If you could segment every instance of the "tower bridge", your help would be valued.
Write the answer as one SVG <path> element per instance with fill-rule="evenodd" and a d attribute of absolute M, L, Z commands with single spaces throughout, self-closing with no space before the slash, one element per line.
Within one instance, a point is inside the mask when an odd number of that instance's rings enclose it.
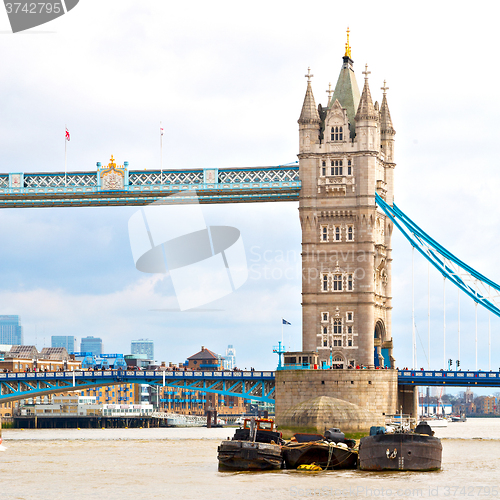
<path fill-rule="evenodd" d="M 200 203 L 237 203 L 280 201 L 299 201 L 299 216 L 302 232 L 302 350 L 298 356 L 317 357 L 320 366 L 345 368 L 363 365 L 368 370 L 284 370 L 249 374 L 177 374 L 165 380 L 155 372 L 142 374 L 82 372 L 51 376 L 40 374 L 0 374 L 1 401 L 19 399 L 31 393 L 45 394 L 78 388 L 136 381 L 180 385 L 186 389 L 234 395 L 261 401 L 273 401 L 282 409 L 312 396 L 333 394 L 380 413 L 394 413 L 398 408 L 397 391 L 413 393 L 416 385 L 496 385 L 499 379 L 495 372 L 469 372 L 397 371 L 392 333 L 392 234 L 395 227 L 403 233 L 410 243 L 446 278 L 477 303 L 500 317 L 500 286 L 465 264 L 431 238 L 394 204 L 395 134 L 388 103 L 386 82 L 382 87 L 381 103 L 373 102 L 369 82 L 370 72 L 365 64 L 363 89 L 359 91 L 348 41 L 335 90 L 329 91 L 326 105 L 316 105 L 312 87 L 312 74 L 308 69 L 306 91 L 299 119 L 299 162 L 269 167 L 231 168 L 204 168 L 188 170 L 131 170 L 127 162 L 117 165 L 113 157 L 107 165 L 98 164 L 95 171 L 59 173 L 0 173 L 0 208 L 141 205 L 161 200 L 169 204 L 169 194 L 196 191 Z M 182 202 L 182 197 L 176 195 L 175 203 Z"/>

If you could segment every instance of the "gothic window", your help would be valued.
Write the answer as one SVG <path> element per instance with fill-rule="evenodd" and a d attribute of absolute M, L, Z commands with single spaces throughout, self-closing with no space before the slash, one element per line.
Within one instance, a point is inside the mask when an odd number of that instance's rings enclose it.
<path fill-rule="evenodd" d="M 328 321 L 328 312 L 323 312 L 322 315 L 322 321 Z"/>
<path fill-rule="evenodd" d="M 322 289 L 323 291 L 327 291 L 328 289 L 328 275 L 326 274 L 324 274 L 322 280 Z"/>
<path fill-rule="evenodd" d="M 341 237 L 340 226 L 335 226 L 334 231 L 334 237 L 335 241 L 341 241 Z"/>
<path fill-rule="evenodd" d="M 323 334 L 327 335 L 328 334 L 328 330 L 327 327 L 323 327 Z"/>
<path fill-rule="evenodd" d="M 324 242 L 328 241 L 328 226 L 321 226 L 321 231 L 320 238 L 322 242 Z"/>
<path fill-rule="evenodd" d="M 333 330 L 333 334 L 336 335 L 341 335 L 342 333 L 342 320 L 340 319 L 335 319 L 334 321 Z"/>
<path fill-rule="evenodd" d="M 348 326 L 347 328 L 347 332 L 348 334 L 352 334 L 352 326 Z"/>
<path fill-rule="evenodd" d="M 342 126 L 338 127 L 331 127 L 331 141 L 342 141 L 343 139 L 343 128 Z"/>
<path fill-rule="evenodd" d="M 350 311 L 346 313 L 347 320 L 348 322 L 352 322 L 353 320 L 353 312 Z"/>
<path fill-rule="evenodd" d="M 347 228 L 347 241 L 354 241 L 354 226 L 352 225 L 348 225 Z"/>
<path fill-rule="evenodd" d="M 347 287 L 348 291 L 352 291 L 353 289 L 353 274 L 348 274 L 347 277 Z"/>
<path fill-rule="evenodd" d="M 348 160 L 347 165 L 347 175 L 351 176 L 353 172 L 352 169 L 352 164 L 351 160 Z"/>
<path fill-rule="evenodd" d="M 333 290 L 336 291 L 342 291 L 342 275 L 340 274 L 335 274 L 333 277 Z"/>
<path fill-rule="evenodd" d="M 343 161 L 341 160 L 337 160 L 333 161 L 333 159 L 331 162 L 330 175 L 343 175 Z"/>

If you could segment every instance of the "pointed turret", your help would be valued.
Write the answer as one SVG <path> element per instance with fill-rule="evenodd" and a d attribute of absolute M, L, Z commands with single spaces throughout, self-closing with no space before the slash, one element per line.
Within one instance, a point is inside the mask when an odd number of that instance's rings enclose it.
<path fill-rule="evenodd" d="M 365 76 L 365 81 L 363 90 L 357 111 L 355 118 L 357 122 L 364 120 L 373 120 L 378 121 L 379 115 L 374 106 L 372 101 L 371 94 L 368 83 L 368 74 L 371 73 L 367 70 L 368 66 L 366 63 L 365 67 L 365 71 L 363 73 Z"/>
<path fill-rule="evenodd" d="M 381 89 L 383 90 L 383 98 L 380 112 L 381 146 L 383 152 L 388 163 L 394 163 L 394 137 L 395 133 L 387 101 L 386 92 L 389 89 L 386 85 L 386 81 L 384 81 L 384 85 Z"/>
<path fill-rule="evenodd" d="M 389 89 L 386 86 L 386 82 L 384 79 L 384 85 L 381 89 L 383 90 L 383 98 L 381 106 L 380 114 L 381 118 L 381 132 L 382 136 L 387 135 L 385 134 L 391 135 L 395 135 L 395 131 L 393 127 L 392 121 L 388 105 L 387 103 L 386 92 Z"/>
<path fill-rule="evenodd" d="M 328 104 L 328 108 L 332 107 L 336 100 L 340 101 L 341 106 L 346 109 L 351 132 L 351 139 L 353 139 L 355 135 L 354 119 L 360 100 L 360 92 L 356 80 L 353 67 L 353 61 L 351 58 L 351 48 L 349 44 L 349 29 L 348 29 L 345 55 L 343 57 L 343 63 L 333 95 L 330 99 Z"/>
<path fill-rule="evenodd" d="M 315 102 L 314 96 L 312 91 L 311 82 L 311 77 L 314 77 L 310 73 L 310 68 L 308 68 L 308 73 L 306 76 L 308 79 L 306 92 L 302 109 L 298 122 L 300 125 L 320 123 L 320 119 L 318 111 Z"/>

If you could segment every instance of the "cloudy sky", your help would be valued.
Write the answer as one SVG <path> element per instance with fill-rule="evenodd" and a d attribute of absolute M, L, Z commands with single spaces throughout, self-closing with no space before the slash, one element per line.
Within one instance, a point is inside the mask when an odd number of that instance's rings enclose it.
<path fill-rule="evenodd" d="M 352 55 L 360 88 L 364 63 L 369 64 L 372 97 L 380 102 L 382 81 L 387 80 L 389 104 L 396 132 L 396 201 L 418 224 L 460 258 L 496 282 L 500 281 L 497 251 L 500 241 L 498 190 L 500 179 L 498 160 L 500 98 L 495 89 L 500 75 L 497 62 L 498 28 L 488 2 L 479 2 L 473 10 L 462 9 L 454 2 L 350 2 L 341 8 L 333 2 L 311 1 L 305 8 L 281 1 L 243 3 L 231 2 L 179 2 L 124 0 L 82 0 L 71 12 L 55 21 L 25 33 L 11 34 L 7 17 L 0 7 L 0 172 L 64 171 L 64 126 L 69 127 L 68 169 L 90 171 L 113 154 L 119 163 L 130 162 L 130 169 L 156 169 L 160 165 L 159 122 L 164 126 L 164 164 L 166 168 L 236 167 L 277 165 L 295 161 L 298 150 L 298 120 L 306 86 L 305 72 L 311 66 L 316 102 L 326 104 L 328 82 L 334 86 L 340 70 L 347 26 L 351 29 Z M 137 207 L 4 210 L 0 212 L 0 314 L 20 314 L 27 344 L 50 345 L 50 335 L 101 336 L 107 352 L 127 352 L 133 338 L 154 339 L 157 359 L 180 362 L 204 345 L 221 354 L 229 343 L 235 345 L 239 367 L 273 368 L 277 360 L 271 349 L 281 337 L 281 316 L 293 324 L 285 328 L 285 341 L 295 350 L 301 346 L 300 230 L 296 203 L 206 206 L 204 215 L 209 223 L 240 228 L 250 267 L 250 280 L 235 293 L 211 305 L 214 311 L 173 313 L 173 289 L 167 277 L 142 274 L 135 269 L 128 239 L 128 220 Z M 393 332 L 398 366 L 411 364 L 411 249 L 399 234 L 394 235 L 394 299 Z M 418 256 L 415 263 L 418 364 L 427 367 L 427 264 Z M 443 363 L 443 283 L 437 272 L 431 272 L 431 365 L 440 368 Z M 474 368 L 474 305 L 461 296 L 462 368 Z M 446 357 L 457 358 L 457 291 L 446 288 Z M 479 365 L 488 368 L 488 313 L 479 310 Z M 500 367 L 498 334 L 500 322 L 492 317 L 492 368 Z"/>

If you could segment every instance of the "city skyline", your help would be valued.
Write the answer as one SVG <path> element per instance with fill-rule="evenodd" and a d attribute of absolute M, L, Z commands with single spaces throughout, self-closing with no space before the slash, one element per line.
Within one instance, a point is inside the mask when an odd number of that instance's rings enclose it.
<path fill-rule="evenodd" d="M 396 136 L 395 194 L 398 205 L 432 236 L 470 265 L 498 283 L 500 275 L 492 250 L 500 239 L 495 223 L 500 214 L 495 195 L 500 176 L 495 166 L 496 121 L 500 100 L 489 90 L 496 82 L 494 21 L 478 13 L 453 12 L 453 21 L 443 25 L 439 19 L 449 19 L 449 9 L 438 4 L 432 17 L 423 9 L 415 11 L 412 25 L 399 22 L 400 9 L 382 13 L 375 5 L 364 4 L 365 18 L 358 17 L 355 5 L 347 6 L 326 30 L 319 30 L 315 13 L 290 13 L 286 23 L 281 23 L 283 10 L 273 5 L 264 19 L 256 12 L 230 23 L 223 16 L 208 27 L 209 7 L 201 4 L 188 16 L 183 7 L 149 6 L 114 2 L 103 7 L 99 18 L 85 5 L 56 21 L 39 34 L 12 36 L 0 48 L 6 71 L 0 78 L 0 87 L 4 103 L 1 172 L 64 171 L 64 126 L 71 132 L 67 158 L 68 171 L 93 170 L 97 161 L 107 163 L 112 153 L 119 164 L 129 160 L 131 169 L 160 168 L 160 120 L 163 127 L 163 167 L 167 169 L 284 164 L 295 161 L 298 150 L 298 119 L 305 92 L 307 67 L 311 67 L 312 87 L 318 103 L 326 104 L 328 84 L 334 85 L 341 68 L 346 26 L 350 26 L 352 54 L 358 86 L 362 85 L 364 64 L 368 62 L 369 82 L 374 99 L 379 101 L 384 80 Z M 79 338 L 98 331 L 110 352 L 119 352 L 139 335 L 154 339 L 158 359 L 180 360 L 203 343 L 221 354 L 230 341 L 237 346 L 241 367 L 274 368 L 278 360 L 272 349 L 281 338 L 281 316 L 292 324 L 285 332 L 285 344 L 295 350 L 301 347 L 300 227 L 296 202 L 245 205 L 205 206 L 207 223 L 237 227 L 241 231 L 250 271 L 248 282 L 239 291 L 213 304 L 211 310 L 186 313 L 171 312 L 177 304 L 167 275 L 140 275 L 133 266 L 126 225 L 136 207 L 4 210 L 0 213 L 1 255 L 0 314 L 16 312 L 23 317 L 26 344 L 49 345 L 51 335 L 73 334 Z M 394 353 L 398 367 L 411 364 L 411 250 L 400 234 L 393 234 L 393 315 Z M 427 307 L 427 264 L 415 258 L 418 364 L 426 367 Z M 431 276 L 432 368 L 441 367 L 443 358 L 443 279 L 434 272 Z M 474 305 L 461 300 L 462 368 L 474 368 L 474 327 Z M 447 288 L 447 357 L 457 360 L 457 291 Z M 487 368 L 488 314 L 478 311 L 480 367 Z M 485 67 L 483 89 L 470 98 L 470 65 L 480 57 Z M 492 353 L 498 351 L 498 319 L 492 317 Z M 306 29 L 304 39 L 290 39 L 289 31 Z M 230 46 L 212 33 L 218 28 L 233 42 Z M 391 41 L 373 34 L 374 22 Z M 110 23 L 118 11 L 126 22 Z M 175 19 L 175 25 L 165 30 L 162 23 Z M 471 181 L 471 166 L 480 173 Z M 255 43 L 255 25 L 262 29 Z M 422 28 L 433 36 L 421 37 Z M 431 61 L 430 54 L 440 54 L 436 61 Z"/>

